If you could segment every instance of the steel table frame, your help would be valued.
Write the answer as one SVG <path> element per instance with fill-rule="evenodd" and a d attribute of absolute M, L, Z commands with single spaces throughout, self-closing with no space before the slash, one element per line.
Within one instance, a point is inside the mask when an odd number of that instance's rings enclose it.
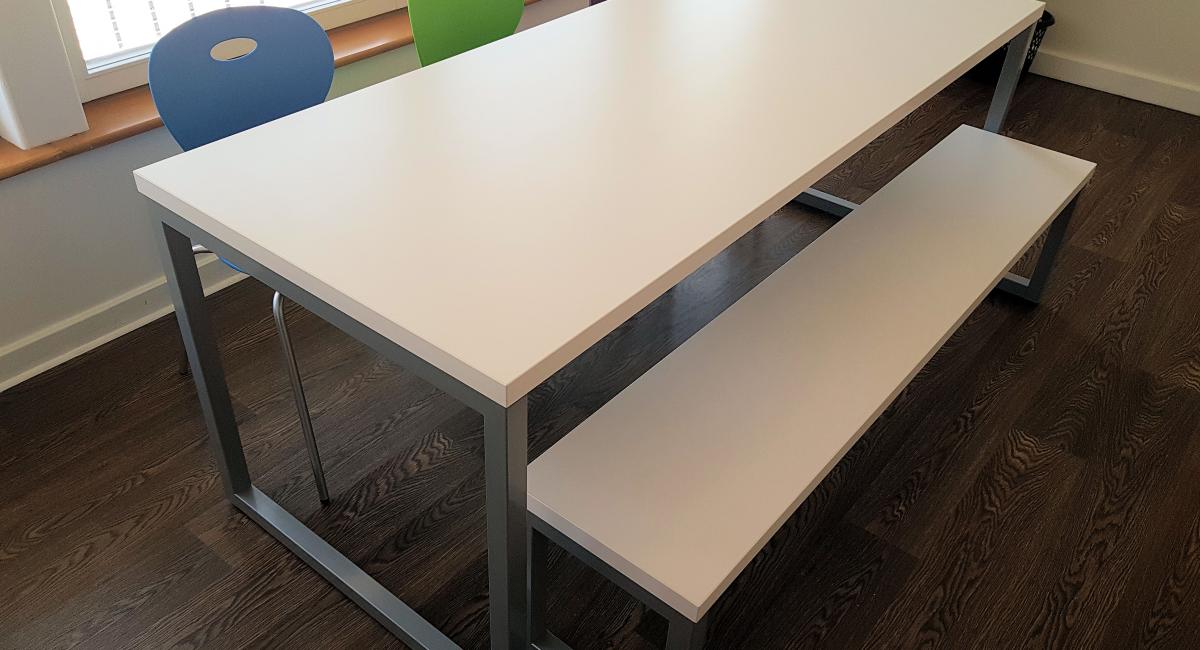
<path fill-rule="evenodd" d="M 459 646 L 259 489 L 251 479 L 212 327 L 205 306 L 199 273 L 193 257 L 193 243 L 203 245 L 390 360 L 434 385 L 484 416 L 487 544 L 490 604 L 490 630 L 493 649 L 530 647 L 529 578 L 530 536 L 526 505 L 526 478 L 528 431 L 527 395 L 506 408 L 434 366 L 152 200 L 146 199 L 152 222 L 159 226 L 159 249 L 210 440 L 227 498 L 234 506 L 259 525 L 398 638 L 413 647 L 442 650 Z M 988 130 L 999 131 L 1012 98 L 1034 27 L 1030 27 L 1012 39 L 987 119 Z M 857 205 L 811 189 L 795 200 L 839 217 L 848 215 Z M 1006 281 L 1009 291 L 1035 301 L 1040 282 L 1036 274 L 1032 280 L 1015 277 Z M 1048 243 L 1041 256 L 1052 260 L 1066 222 L 1063 218 L 1058 240 Z M 548 635 L 537 640 L 545 647 L 561 647 L 558 640 Z"/>
<path fill-rule="evenodd" d="M 1073 203 L 1055 219 L 1047 232 L 1047 236 L 1032 276 L 1024 277 L 1014 273 L 1007 273 L 996 289 L 1036 305 L 1040 300 L 1045 283 L 1062 243 L 1074 207 Z M 1002 69 L 989 108 L 984 127 L 988 131 L 999 133 L 1005 121 L 1013 96 L 1022 73 L 1028 50 L 1036 27 L 1035 23 L 1014 37 L 1009 43 Z M 794 202 L 841 219 L 847 216 L 859 205 L 831 194 L 810 188 L 797 197 Z"/>
<path fill-rule="evenodd" d="M 434 385 L 483 415 L 485 446 L 485 487 L 492 646 L 500 648 L 527 646 L 527 524 L 526 520 L 527 398 L 521 398 L 508 407 L 500 405 L 292 283 L 256 261 L 147 198 L 153 219 L 161 223 L 159 248 L 210 439 L 228 500 L 405 643 L 418 648 L 449 649 L 459 646 L 256 487 L 250 476 L 211 324 L 204 305 L 202 286 L 192 254 L 192 242 L 200 243 L 387 358 Z"/>

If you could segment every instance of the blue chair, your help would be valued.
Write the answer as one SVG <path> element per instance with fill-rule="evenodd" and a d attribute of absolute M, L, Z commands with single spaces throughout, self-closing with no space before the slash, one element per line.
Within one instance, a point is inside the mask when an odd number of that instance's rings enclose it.
<path fill-rule="evenodd" d="M 220 9 L 191 19 L 162 37 L 153 48 L 149 62 L 149 83 L 152 96 L 166 128 L 185 151 L 204 145 L 324 102 L 331 86 L 334 69 L 333 51 L 324 30 L 311 18 L 296 10 L 262 6 Z M 321 503 L 329 502 L 328 491 L 295 356 L 288 334 L 284 313 L 285 298 L 276 291 L 272 306 Z M 236 39 L 251 39 L 254 49 L 233 58 L 216 58 L 215 46 Z M 199 245 L 193 247 L 194 255 L 211 252 Z M 186 373 L 187 365 L 185 358 L 182 371 Z"/>

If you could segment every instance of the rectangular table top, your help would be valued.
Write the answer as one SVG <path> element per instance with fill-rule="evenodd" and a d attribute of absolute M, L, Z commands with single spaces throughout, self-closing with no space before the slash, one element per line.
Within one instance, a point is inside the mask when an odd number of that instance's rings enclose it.
<path fill-rule="evenodd" d="M 611 0 L 520 34 L 136 171 L 138 190 L 184 219 L 491 399 L 507 407 L 1039 17 L 1044 4 L 1031 0 Z"/>

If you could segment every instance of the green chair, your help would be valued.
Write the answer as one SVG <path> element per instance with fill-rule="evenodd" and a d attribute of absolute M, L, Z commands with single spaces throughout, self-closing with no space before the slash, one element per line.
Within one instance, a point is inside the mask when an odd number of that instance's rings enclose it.
<path fill-rule="evenodd" d="M 524 4 L 523 0 L 409 0 L 408 9 L 418 56 L 422 65 L 429 65 L 513 34 L 522 15 Z"/>

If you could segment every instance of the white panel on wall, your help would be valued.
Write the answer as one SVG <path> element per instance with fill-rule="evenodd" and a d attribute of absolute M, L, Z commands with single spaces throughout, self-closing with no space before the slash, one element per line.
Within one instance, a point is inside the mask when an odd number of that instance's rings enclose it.
<path fill-rule="evenodd" d="M 87 125 L 52 5 L 48 0 L 5 0 L 0 9 L 0 137 L 26 149 L 87 130 Z"/>

